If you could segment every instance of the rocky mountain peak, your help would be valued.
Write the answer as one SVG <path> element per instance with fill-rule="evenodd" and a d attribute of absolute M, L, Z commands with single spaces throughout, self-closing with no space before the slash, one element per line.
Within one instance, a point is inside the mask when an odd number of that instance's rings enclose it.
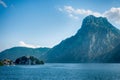
<path fill-rule="evenodd" d="M 108 21 L 106 17 L 96 17 L 92 15 L 88 15 L 90 16 L 85 17 L 83 21 L 82 27 L 106 27 L 107 26 L 108 27 L 112 25 L 108 22 Z"/>

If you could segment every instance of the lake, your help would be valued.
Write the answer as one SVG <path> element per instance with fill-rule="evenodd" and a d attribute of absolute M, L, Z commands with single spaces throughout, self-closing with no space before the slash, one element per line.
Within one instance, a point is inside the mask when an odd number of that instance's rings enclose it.
<path fill-rule="evenodd" d="M 50 64 L 40 65 L 29 66 L 31 65 L 25 66 L 20 65 L 18 66 L 1 66 L 0 69 L 0 80 L 120 80 L 120 64 L 77 64 L 75 63 L 71 64 L 73 63 L 65 64 L 67 63 L 60 64 L 56 63 L 52 64 L 54 63 Z"/>

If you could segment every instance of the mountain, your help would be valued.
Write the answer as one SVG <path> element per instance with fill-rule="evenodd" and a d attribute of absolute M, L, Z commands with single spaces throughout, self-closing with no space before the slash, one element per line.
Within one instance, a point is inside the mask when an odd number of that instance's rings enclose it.
<path fill-rule="evenodd" d="M 112 25 L 106 18 L 102 17 L 96 17 L 91 15 L 89 16 L 88 16 L 83 20 L 81 28 L 78 31 L 75 35 L 62 41 L 62 42 L 51 49 L 43 56 L 46 61 L 49 62 L 85 62 L 95 62 L 94 60 L 98 57 L 106 54 L 116 47 L 120 42 L 120 30 L 119 30 Z"/>
<path fill-rule="evenodd" d="M 39 59 L 41 59 L 46 62 L 61 63 L 71 63 L 78 62 L 82 63 L 95 62 L 103 63 L 105 62 L 110 63 L 114 62 L 115 63 L 120 62 L 120 30 L 116 28 L 104 17 L 96 17 L 91 15 L 89 16 L 88 16 L 83 20 L 81 28 L 79 29 L 75 35 L 62 41 L 57 45 L 50 49 L 51 48 L 38 48 L 32 49 L 34 48 L 18 47 L 14 47 L 1 52 L 0 55 L 0 60 L 3 59 L 8 59 L 15 60 L 20 57 L 23 56 L 33 56 Z"/>
<path fill-rule="evenodd" d="M 8 49 L 1 52 L 0 55 L 0 60 L 7 59 L 15 60 L 20 57 L 23 56 L 34 56 L 38 58 L 42 57 L 40 56 L 46 53 L 50 48 L 33 48 L 19 47 L 14 47 L 9 49 Z"/>
<path fill-rule="evenodd" d="M 118 46 L 111 51 L 105 56 L 103 57 L 107 59 L 107 62 L 118 63 L 120 63 L 120 43 Z M 109 54 L 111 55 L 108 55 Z"/>

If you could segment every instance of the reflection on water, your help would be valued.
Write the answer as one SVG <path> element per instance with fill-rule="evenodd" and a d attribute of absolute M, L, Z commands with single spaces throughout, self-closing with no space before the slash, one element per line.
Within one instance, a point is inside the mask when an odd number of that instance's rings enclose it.
<path fill-rule="evenodd" d="M 0 67 L 0 80 L 120 80 L 120 64 L 46 64 L 44 65 L 28 66 L 4 66 Z"/>

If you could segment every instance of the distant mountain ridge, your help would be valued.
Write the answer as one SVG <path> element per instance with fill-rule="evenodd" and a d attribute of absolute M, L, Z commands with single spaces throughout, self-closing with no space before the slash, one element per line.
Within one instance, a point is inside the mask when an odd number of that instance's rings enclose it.
<path fill-rule="evenodd" d="M 50 48 L 45 48 L 47 47 L 41 48 L 34 48 L 20 47 L 12 47 L 14 48 L 7 49 L 1 52 L 0 55 L 0 60 L 8 58 L 8 59 L 15 60 L 20 57 L 23 56 L 34 56 L 38 58 L 41 58 L 41 55 L 45 54 Z"/>

